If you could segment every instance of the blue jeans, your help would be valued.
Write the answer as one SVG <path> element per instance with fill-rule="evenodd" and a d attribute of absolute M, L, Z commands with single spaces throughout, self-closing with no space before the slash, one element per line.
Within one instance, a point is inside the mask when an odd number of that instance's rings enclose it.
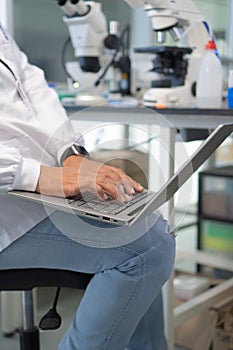
<path fill-rule="evenodd" d="M 154 226 L 140 238 L 126 245 L 113 248 L 96 248 L 85 246 L 75 242 L 64 235 L 56 228 L 51 220 L 47 218 L 24 235 L 6 249 L 0 253 L 0 269 L 9 268 L 22 268 L 35 267 L 58 268 L 95 274 L 87 288 L 72 322 L 59 346 L 58 350 L 125 350 L 167 350 L 166 341 L 164 335 L 161 288 L 170 276 L 173 267 L 175 251 L 175 243 L 174 234 L 167 232 L 167 223 L 161 216 Z"/>

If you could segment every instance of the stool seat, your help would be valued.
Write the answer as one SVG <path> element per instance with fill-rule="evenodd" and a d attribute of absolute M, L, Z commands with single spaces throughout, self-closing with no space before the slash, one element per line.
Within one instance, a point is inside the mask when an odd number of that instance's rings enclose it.
<path fill-rule="evenodd" d="M 0 270 L 0 290 L 7 291 L 13 291 L 28 290 L 32 289 L 36 287 L 61 287 L 81 289 L 85 289 L 93 276 L 92 274 L 83 273 L 67 270 L 56 269 L 38 268 L 29 268 L 25 269 L 18 269 Z"/>

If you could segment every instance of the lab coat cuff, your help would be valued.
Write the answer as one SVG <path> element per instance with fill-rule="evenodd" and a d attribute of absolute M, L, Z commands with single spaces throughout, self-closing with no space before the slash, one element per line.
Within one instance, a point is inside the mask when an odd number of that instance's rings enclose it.
<path fill-rule="evenodd" d="M 34 192 L 36 188 L 39 178 L 40 172 L 40 163 L 34 160 L 28 159 L 23 158 L 18 170 L 17 174 L 16 174 L 13 186 L 13 189 L 21 190 L 30 191 Z"/>

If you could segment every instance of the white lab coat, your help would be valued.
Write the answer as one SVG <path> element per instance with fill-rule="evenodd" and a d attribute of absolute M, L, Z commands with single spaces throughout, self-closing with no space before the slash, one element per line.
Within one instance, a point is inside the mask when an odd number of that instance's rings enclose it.
<path fill-rule="evenodd" d="M 29 64 L 26 55 L 20 51 L 15 43 L 0 26 L 0 144 L 0 250 L 5 248 L 48 215 L 42 206 L 30 202 L 19 200 L 7 195 L 8 191 L 15 189 L 34 191 L 36 187 L 40 171 L 40 165 L 54 166 L 59 165 L 60 158 L 64 151 L 75 142 L 83 145 L 82 139 L 77 136 L 54 90 L 48 87 L 42 71 L 36 67 Z"/>

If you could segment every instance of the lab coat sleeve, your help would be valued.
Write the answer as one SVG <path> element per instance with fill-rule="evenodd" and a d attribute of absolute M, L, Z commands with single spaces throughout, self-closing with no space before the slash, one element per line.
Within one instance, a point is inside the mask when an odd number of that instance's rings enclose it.
<path fill-rule="evenodd" d="M 28 159 L 23 159 L 18 148 L 0 145 L 0 195 L 4 195 L 11 191 L 15 189 L 33 191 L 35 191 L 39 176 L 40 172 L 40 165 L 36 161 Z"/>
<path fill-rule="evenodd" d="M 45 78 L 43 71 L 34 65 L 29 64 L 27 57 L 18 47 L 14 42 L 14 51 L 18 58 L 18 69 L 20 78 L 23 88 L 26 93 L 33 108 L 34 109 L 42 137 L 47 143 L 47 150 L 57 161 L 60 164 L 61 157 L 65 150 L 75 142 L 84 147 L 84 140 L 81 135 L 75 132 L 71 123 L 66 114 L 65 110 L 62 106 L 56 93 L 53 89 L 49 87 Z"/>

